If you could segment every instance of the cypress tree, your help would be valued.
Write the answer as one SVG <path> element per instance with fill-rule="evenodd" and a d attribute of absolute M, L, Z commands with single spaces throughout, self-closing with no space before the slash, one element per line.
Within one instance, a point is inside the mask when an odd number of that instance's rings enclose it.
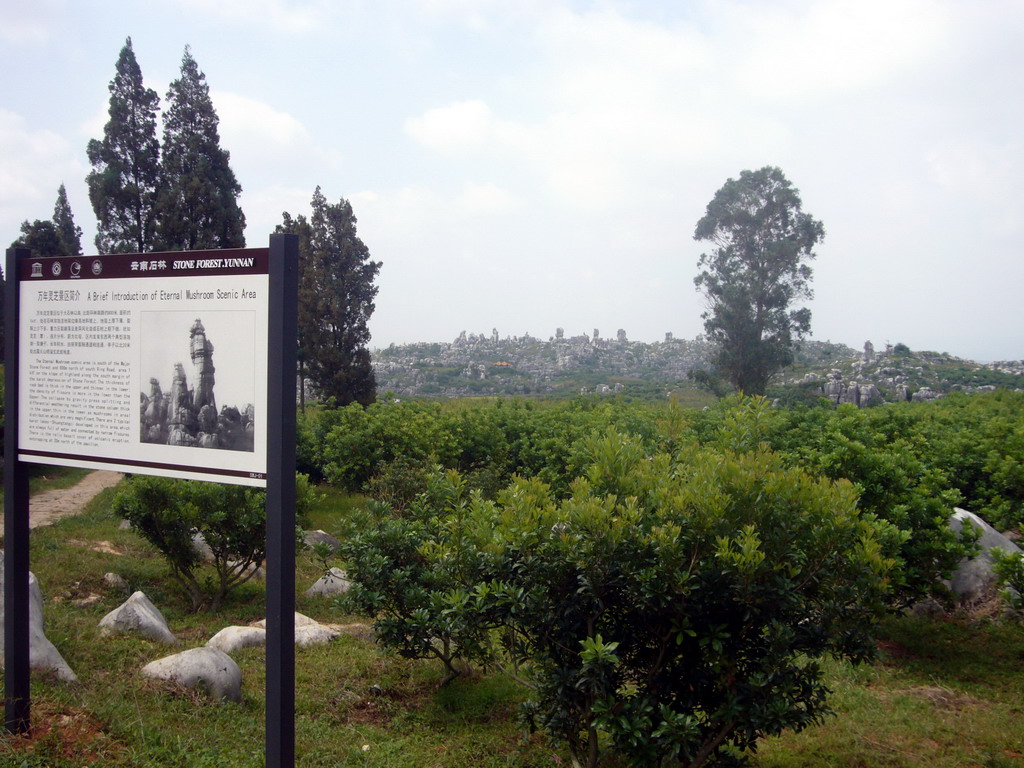
<path fill-rule="evenodd" d="M 229 164 L 230 154 L 220 147 L 219 119 L 211 101 L 205 76 L 199 69 L 187 46 L 181 63 L 181 76 L 171 84 L 167 94 L 168 105 L 164 120 L 162 168 L 163 184 L 159 202 L 160 220 L 159 233 L 162 247 L 169 250 L 182 250 L 243 247 L 245 217 L 237 202 L 241 189 Z"/>
<path fill-rule="evenodd" d="M 62 183 L 59 188 L 52 221 L 62 245 L 67 254 L 73 256 L 82 254 L 81 238 L 82 230 L 75 224 L 73 214 L 67 196 L 65 185 Z"/>
<path fill-rule="evenodd" d="M 298 320 L 299 342 L 299 377 L 304 381 L 307 377 L 323 398 L 334 398 L 338 406 L 356 402 L 367 405 L 376 399 L 376 383 L 367 346 L 370 338 L 367 322 L 375 308 L 374 301 L 378 288 L 373 284 L 382 264 L 371 260 L 369 250 L 357 235 L 356 220 L 350 203 L 344 199 L 335 204 L 329 204 L 318 185 L 312 198 L 310 219 L 300 216 L 293 219 L 287 212 L 278 231 L 298 234 L 300 238 L 299 261 L 299 301 Z"/>
<path fill-rule="evenodd" d="M 24 221 L 20 227 L 21 236 L 11 244 L 12 248 L 18 247 L 30 249 L 36 257 L 61 257 L 73 255 L 67 251 L 53 222 L 48 220 L 37 220 L 32 222 Z"/>
<path fill-rule="evenodd" d="M 97 219 L 96 246 L 100 253 L 144 252 L 153 250 L 156 236 L 156 199 L 159 180 L 159 146 L 156 134 L 156 117 L 159 107 L 159 98 L 155 91 L 144 87 L 140 67 L 135 59 L 130 36 L 119 54 L 114 78 L 110 84 L 109 119 L 104 129 L 104 139 L 89 141 L 87 152 L 92 169 L 87 178 L 90 200 Z"/>

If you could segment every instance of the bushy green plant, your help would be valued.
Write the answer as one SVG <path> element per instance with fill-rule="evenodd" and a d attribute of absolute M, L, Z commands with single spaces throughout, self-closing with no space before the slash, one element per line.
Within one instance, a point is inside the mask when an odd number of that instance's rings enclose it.
<path fill-rule="evenodd" d="M 480 577 L 471 549 L 467 545 L 470 528 L 480 519 L 482 509 L 487 507 L 479 493 L 471 493 L 457 471 L 431 474 L 426 491 L 400 515 L 374 501 L 370 511 L 375 517 L 374 523 L 344 538 L 339 551 L 353 586 L 341 601 L 344 606 L 374 617 L 374 632 L 380 644 L 406 658 L 437 658 L 446 668 L 443 686 L 462 673 L 457 662 L 484 657 L 487 629 L 465 610 L 469 591 Z"/>
<path fill-rule="evenodd" d="M 568 743 L 577 765 L 597 766 L 600 745 L 607 744 L 633 764 L 733 765 L 764 736 L 817 723 L 829 712 L 817 659 L 828 654 L 859 660 L 872 655 L 871 627 L 883 607 L 890 561 L 882 555 L 882 543 L 897 533 L 882 521 L 858 514 L 854 488 L 844 481 L 834 483 L 785 467 L 780 457 L 761 448 L 742 454 L 695 449 L 674 459 L 665 454 L 650 456 L 641 442 L 610 433 L 587 442 L 591 460 L 586 476 L 573 482 L 570 497 L 560 501 L 536 479 L 519 479 L 500 494 L 493 530 L 478 526 L 475 546 L 488 580 L 474 588 L 467 614 L 499 630 L 502 649 L 535 680 L 536 694 L 526 714 L 529 723 Z"/>
<path fill-rule="evenodd" d="M 536 691 L 524 713 L 528 723 L 567 743 L 578 765 L 596 766 L 603 743 L 635 764 L 737 764 L 762 736 L 818 723 L 828 712 L 817 659 L 828 654 L 858 660 L 870 657 L 872 622 L 883 609 L 891 562 L 882 553 L 900 535 L 891 525 L 858 512 L 854 487 L 811 477 L 760 446 L 743 453 L 682 447 L 675 456 L 651 454 L 643 441 L 612 432 L 585 440 L 576 450 L 586 465 L 564 499 L 537 478 L 518 478 L 492 502 L 470 493 L 456 472 L 433 476 L 429 490 L 401 517 L 387 515 L 342 546 L 354 585 L 347 599 L 375 617 L 375 631 L 383 643 L 407 657 L 439 657 L 454 677 L 458 658 L 508 662 Z"/>
<path fill-rule="evenodd" d="M 1024 609 L 1024 554 L 1017 552 L 1005 552 L 997 548 L 993 548 L 989 551 L 993 558 L 993 567 L 998 580 L 1003 587 L 1002 594 L 1012 608 L 1019 610 Z"/>
<path fill-rule="evenodd" d="M 964 505 L 997 528 L 1006 529 L 1019 522 L 1024 512 L 1024 393 L 1004 391 L 975 395 L 954 394 L 934 403 L 904 406 L 913 416 L 906 430 L 927 443 L 930 460 L 945 471 L 962 495 Z"/>
<path fill-rule="evenodd" d="M 896 607 L 911 603 L 931 593 L 970 549 L 949 526 L 949 517 L 960 498 L 944 472 L 936 464 L 927 462 L 928 445 L 913 435 L 908 426 L 887 409 L 860 410 L 845 404 L 834 410 L 819 408 L 773 409 L 761 398 L 740 398 L 728 404 L 718 424 L 718 433 L 708 441 L 731 450 L 751 450 L 762 442 L 781 454 L 787 464 L 833 480 L 846 479 L 855 485 L 860 509 L 890 523 L 901 535 L 889 539 L 886 555 L 896 559 L 891 597 Z"/>
<path fill-rule="evenodd" d="M 266 555 L 266 523 L 265 492 L 249 487 L 139 475 L 128 477 L 111 504 L 114 513 L 129 521 L 133 529 L 159 550 L 169 565 L 172 578 L 182 589 L 194 610 L 217 610 L 229 592 L 252 578 Z M 297 518 L 300 522 L 316 496 L 306 477 L 300 474 L 297 478 Z M 195 542 L 196 534 L 201 535 L 212 554 L 213 577 L 203 573 L 203 560 Z"/>

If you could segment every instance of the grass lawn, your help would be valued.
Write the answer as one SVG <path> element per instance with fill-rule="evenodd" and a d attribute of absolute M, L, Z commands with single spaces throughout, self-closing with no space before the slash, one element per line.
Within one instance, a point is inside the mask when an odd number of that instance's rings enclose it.
<path fill-rule="evenodd" d="M 234 655 L 243 672 L 243 703 L 217 705 L 192 692 L 174 691 L 137 675 L 143 664 L 174 651 L 199 646 L 226 625 L 245 624 L 264 616 L 262 583 L 249 583 L 236 592 L 218 614 L 190 613 L 168 577 L 162 558 L 133 532 L 121 530 L 109 511 L 113 489 L 99 495 L 82 515 L 31 532 L 32 566 L 43 588 L 47 634 L 82 681 L 68 686 L 45 674 L 33 674 L 33 738 L 0 736 L 0 766 L 68 768 L 82 766 L 254 767 L 263 765 L 264 650 L 250 648 Z M 830 766 L 1024 767 L 1024 628 L 1014 624 L 893 618 L 884 627 L 879 662 L 857 668 L 834 662 L 827 670 L 836 715 L 823 726 L 765 741 L 751 764 L 760 768 Z M 440 664 L 405 660 L 381 653 L 371 640 L 366 617 L 342 615 L 330 599 L 306 599 L 301 592 L 319 576 L 319 564 L 305 552 L 298 557 L 298 610 L 320 621 L 353 626 L 330 646 L 296 650 L 297 704 L 296 731 L 298 766 L 461 766 L 483 768 L 568 765 L 567 752 L 538 735 L 525 736 L 514 715 L 525 694 L 516 684 L 497 674 L 474 673 L 439 691 Z M 176 650 L 124 636 L 101 638 L 96 624 L 124 599 L 101 580 L 107 571 L 118 573 L 158 605 L 181 644 Z M 334 533 L 359 500 L 330 491 L 311 514 L 311 527 Z M 72 602 L 93 592 L 101 596 L 100 603 L 81 609 Z"/>

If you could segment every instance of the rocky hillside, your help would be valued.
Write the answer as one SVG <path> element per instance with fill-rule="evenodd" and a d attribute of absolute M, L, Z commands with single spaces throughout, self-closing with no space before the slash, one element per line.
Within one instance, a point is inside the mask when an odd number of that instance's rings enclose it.
<path fill-rule="evenodd" d="M 409 396 L 542 395 L 618 392 L 663 396 L 666 391 L 693 384 L 686 381 L 689 370 L 707 368 L 712 346 L 701 339 L 683 341 L 667 333 L 664 341 L 649 343 L 629 340 L 623 329 L 613 338 L 602 338 L 597 328 L 593 334 L 568 337 L 560 329 L 545 341 L 532 336 L 500 337 L 496 329 L 490 335 L 461 333 L 453 342 L 395 345 L 372 352 L 379 391 Z M 975 391 L 1000 386 L 1012 388 L 1024 387 L 1024 360 L 985 365 L 935 352 L 913 352 L 901 344 L 876 352 L 869 342 L 862 352 L 838 343 L 807 341 L 802 344 L 794 365 L 778 377 L 772 395 L 806 400 L 825 395 L 837 402 L 851 402 L 862 406 L 901 399 L 930 399 L 955 390 Z"/>
<path fill-rule="evenodd" d="M 836 402 L 848 402 L 864 407 L 880 403 L 904 400 L 923 401 L 932 400 L 954 391 L 975 392 L 994 390 L 998 388 L 1021 389 L 1024 385 L 1024 361 L 1001 361 L 990 364 L 982 364 L 943 353 L 927 351 L 916 352 L 901 344 L 887 346 L 884 350 L 876 352 L 872 344 L 867 342 L 862 352 L 836 357 L 829 362 L 799 361 L 779 377 L 780 388 L 791 393 L 801 392 L 808 396 L 822 394 Z"/>
<path fill-rule="evenodd" d="M 482 395 L 575 394 L 581 391 L 616 391 L 643 383 L 665 385 L 684 380 L 689 369 L 705 366 L 710 346 L 701 340 L 677 340 L 667 333 L 664 342 L 647 343 L 628 340 L 625 331 L 619 330 L 615 338 L 602 338 L 596 328 L 593 334 L 568 337 L 560 329 L 546 341 L 527 335 L 520 337 L 500 337 L 495 329 L 490 336 L 463 333 L 451 343 L 426 343 L 392 346 L 372 353 L 379 392 L 391 391 L 397 394 L 449 396 Z"/>

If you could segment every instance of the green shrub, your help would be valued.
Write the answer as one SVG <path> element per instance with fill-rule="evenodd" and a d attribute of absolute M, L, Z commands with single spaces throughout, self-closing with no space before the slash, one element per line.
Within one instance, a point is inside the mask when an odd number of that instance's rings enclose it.
<path fill-rule="evenodd" d="M 464 480 L 454 471 L 431 474 L 426 492 L 400 516 L 376 502 L 369 511 L 376 517 L 373 523 L 343 538 L 339 552 L 353 586 L 341 601 L 343 606 L 374 617 L 374 632 L 381 645 L 407 658 L 437 658 L 446 666 L 445 685 L 461 673 L 456 661 L 484 658 L 487 629 L 465 610 L 469 590 L 479 577 L 468 542 L 469 529 L 487 506 L 478 493 L 470 493 Z"/>
<path fill-rule="evenodd" d="M 896 608 L 913 602 L 933 592 L 970 548 L 949 526 L 949 516 L 960 498 L 944 471 L 928 459 L 930 447 L 913 434 L 900 415 L 889 408 L 860 410 L 849 404 L 833 409 L 818 408 L 771 409 L 762 398 L 741 398 L 728 405 L 720 421 L 717 435 L 708 442 L 733 450 L 751 450 L 762 442 L 781 454 L 787 464 L 833 480 L 848 479 L 856 488 L 859 509 L 891 524 L 901 535 L 889 539 L 886 555 L 896 560 L 891 597 Z"/>
<path fill-rule="evenodd" d="M 857 512 L 855 491 L 849 483 L 814 479 L 762 448 L 743 454 L 688 448 L 652 456 L 644 441 L 611 432 L 583 440 L 575 449 L 583 468 L 564 499 L 537 478 L 517 478 L 491 502 L 472 492 L 456 472 L 433 476 L 427 491 L 401 517 L 385 514 L 341 549 L 354 585 L 346 600 L 375 617 L 375 631 L 383 644 L 408 657 L 441 659 L 453 678 L 458 657 L 508 666 L 535 691 L 524 713 L 527 723 L 567 743 L 577 763 L 595 766 L 603 743 L 635 765 L 669 761 L 697 767 L 713 759 L 726 765 L 763 736 L 818 723 L 828 712 L 816 658 L 829 654 L 859 660 L 872 655 L 872 622 L 883 609 L 890 561 L 881 552 L 899 534 L 891 525 Z"/>
<path fill-rule="evenodd" d="M 860 660 L 872 655 L 871 629 L 883 606 L 890 562 L 881 553 L 882 543 L 898 534 L 889 525 L 858 513 L 853 486 L 810 477 L 762 449 L 743 454 L 695 449 L 675 460 L 664 454 L 649 456 L 642 442 L 612 434 L 590 440 L 583 450 L 593 457 L 586 476 L 573 482 L 570 497 L 560 502 L 542 482 L 522 478 L 500 494 L 493 529 L 477 525 L 476 555 L 489 580 L 473 589 L 466 615 L 496 628 L 504 653 L 533 677 L 537 692 L 526 713 L 528 723 L 566 742 L 579 765 L 597 766 L 599 745 L 608 744 L 632 764 L 739 764 L 741 751 L 754 749 L 759 737 L 820 722 L 828 712 L 817 659 L 825 654 Z"/>
<path fill-rule="evenodd" d="M 129 477 L 115 496 L 112 505 L 114 513 L 129 521 L 133 529 L 159 550 L 169 565 L 171 576 L 182 589 L 194 610 L 217 610 L 229 592 L 252 578 L 266 555 L 266 523 L 265 492 L 250 487 L 138 475 Z M 305 475 L 297 477 L 297 520 L 302 520 L 315 495 Z M 212 552 L 214 577 L 204 577 L 202 558 L 194 542 L 195 534 L 200 534 Z"/>
<path fill-rule="evenodd" d="M 993 564 L 996 576 L 1003 588 L 1002 592 L 1003 596 L 1011 607 L 1017 610 L 1024 610 L 1024 554 L 1018 552 L 1012 553 L 1006 552 L 994 547 L 990 552 L 993 558 Z"/>

